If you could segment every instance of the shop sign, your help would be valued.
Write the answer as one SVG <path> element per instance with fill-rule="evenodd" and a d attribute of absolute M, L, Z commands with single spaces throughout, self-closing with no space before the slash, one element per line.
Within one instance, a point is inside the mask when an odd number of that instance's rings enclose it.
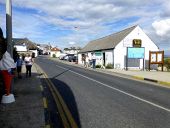
<path fill-rule="evenodd" d="M 133 39 L 133 47 L 141 47 L 142 45 L 142 40 L 140 39 Z"/>

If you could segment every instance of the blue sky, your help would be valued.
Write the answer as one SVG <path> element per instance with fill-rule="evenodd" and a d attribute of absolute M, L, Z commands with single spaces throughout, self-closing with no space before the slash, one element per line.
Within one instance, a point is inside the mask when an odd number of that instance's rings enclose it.
<path fill-rule="evenodd" d="M 124 29 L 138 24 L 144 31 L 156 44 L 160 49 L 169 50 L 170 52 L 170 1 L 164 0 L 142 0 L 142 2 L 139 0 L 74 0 L 37 0 L 12 0 L 13 26 L 13 37 L 18 38 L 23 38 L 27 37 L 32 41 L 38 43 L 48 44 L 49 43 L 54 46 L 57 46 L 62 49 L 66 47 L 74 46 L 78 46 L 82 47 L 86 45 L 89 41 L 120 31 Z M 0 0 L 0 25 L 5 32 L 5 0 Z"/>

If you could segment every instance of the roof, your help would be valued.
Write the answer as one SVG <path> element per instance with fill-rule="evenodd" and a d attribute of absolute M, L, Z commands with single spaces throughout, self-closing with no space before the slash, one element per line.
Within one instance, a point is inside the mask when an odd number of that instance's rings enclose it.
<path fill-rule="evenodd" d="M 59 51 L 61 50 L 55 47 L 50 49 L 52 50 L 50 51 Z"/>
<path fill-rule="evenodd" d="M 37 49 L 37 45 L 28 39 L 26 38 L 13 38 L 14 45 L 26 45 L 28 49 L 33 50 L 33 49 Z"/>
<path fill-rule="evenodd" d="M 64 48 L 65 51 L 76 50 L 80 50 L 82 48 L 78 47 L 71 47 L 69 48 Z"/>
<path fill-rule="evenodd" d="M 115 48 L 115 46 L 119 43 L 131 32 L 138 26 L 136 24 L 135 26 L 128 28 L 116 33 L 114 33 L 105 37 L 95 40 L 89 42 L 80 52 L 85 52 L 92 51 L 103 50 Z"/>

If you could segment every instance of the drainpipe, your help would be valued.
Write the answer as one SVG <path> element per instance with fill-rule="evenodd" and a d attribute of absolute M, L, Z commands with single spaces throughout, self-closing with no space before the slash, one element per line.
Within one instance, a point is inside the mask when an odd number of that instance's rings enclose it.
<path fill-rule="evenodd" d="M 113 65 L 113 69 L 114 67 L 114 47 L 112 53 Z"/>

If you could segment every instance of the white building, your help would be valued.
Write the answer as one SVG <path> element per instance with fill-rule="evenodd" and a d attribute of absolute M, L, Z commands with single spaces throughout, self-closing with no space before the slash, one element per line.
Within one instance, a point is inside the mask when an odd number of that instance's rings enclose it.
<path fill-rule="evenodd" d="M 95 53 L 96 59 L 96 65 L 102 65 L 107 66 L 108 64 L 112 64 L 114 68 L 124 69 L 128 68 L 129 69 L 139 69 L 148 68 L 149 52 L 150 51 L 157 51 L 159 50 L 157 46 L 154 43 L 143 31 L 138 25 L 131 27 L 116 33 L 110 35 L 90 42 L 79 52 L 78 57 L 78 63 L 82 65 L 82 57 L 84 54 L 88 54 L 88 55 L 91 59 L 91 53 Z M 129 48 L 133 48 L 137 52 L 132 55 L 138 57 L 136 58 L 130 57 L 128 56 L 132 53 L 129 53 Z M 135 43 L 134 44 L 132 43 L 136 41 L 139 41 L 140 46 L 136 46 L 141 48 L 138 48 L 140 49 L 135 48 Z"/>
<path fill-rule="evenodd" d="M 13 38 L 13 42 L 14 46 L 15 47 L 17 52 L 20 54 L 25 54 L 29 53 L 30 54 L 34 57 L 37 57 L 38 55 L 37 47 L 35 43 L 31 42 L 29 39 L 25 38 Z"/>
<path fill-rule="evenodd" d="M 25 45 L 14 45 L 14 46 L 18 52 L 26 52 L 27 50 L 27 46 Z"/>
<path fill-rule="evenodd" d="M 51 57 L 55 57 L 54 56 L 58 58 L 60 57 L 61 50 L 55 47 L 51 49 L 50 54 Z"/>

